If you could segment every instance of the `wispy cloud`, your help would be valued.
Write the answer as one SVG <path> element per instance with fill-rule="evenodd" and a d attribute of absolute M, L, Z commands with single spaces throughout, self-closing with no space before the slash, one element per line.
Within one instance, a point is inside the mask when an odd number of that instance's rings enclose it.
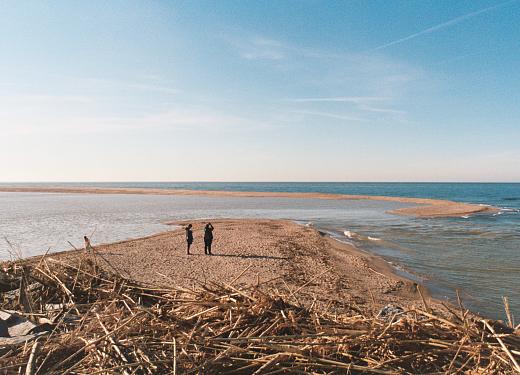
<path fill-rule="evenodd" d="M 231 113 L 224 113 L 205 108 L 174 108 L 164 112 L 151 113 L 138 118 L 130 119 L 117 119 L 118 123 L 126 124 L 131 127 L 136 128 L 177 129 L 177 128 L 192 129 L 219 130 L 246 130 L 263 125 L 261 121 L 253 120 L 247 117 Z"/>
<path fill-rule="evenodd" d="M 278 74 L 281 70 L 286 76 L 289 84 L 298 82 L 300 88 L 304 86 L 311 87 L 315 95 L 325 92 L 330 92 L 332 88 L 335 92 L 366 93 L 371 96 L 306 97 L 289 99 L 280 99 L 281 101 L 297 103 L 350 103 L 362 111 L 401 115 L 406 112 L 399 109 L 387 108 L 376 103 L 394 100 L 403 95 L 411 82 L 422 76 L 422 70 L 404 61 L 377 54 L 363 54 L 341 51 L 330 51 L 310 46 L 297 45 L 276 38 L 254 35 L 245 30 L 233 30 L 233 33 L 223 34 L 220 38 L 232 48 L 234 53 L 246 60 L 259 60 L 266 63 L 270 62 Z M 280 92 L 287 91 L 286 86 Z"/>
<path fill-rule="evenodd" d="M 354 96 L 352 97 L 326 97 L 304 98 L 297 98 L 287 99 L 288 101 L 295 102 L 339 102 L 359 104 L 368 102 L 377 101 L 383 101 L 389 99 L 385 97 L 371 97 L 373 96 L 367 97 L 360 96 L 358 97 Z"/>
<path fill-rule="evenodd" d="M 337 120 L 348 121 L 356 121 L 354 122 L 362 121 L 366 121 L 366 119 L 361 118 L 348 115 L 337 114 L 335 113 L 317 111 L 299 110 L 290 111 L 293 113 L 315 116 L 330 118 Z"/>
<path fill-rule="evenodd" d="M 423 35 L 430 34 L 438 31 L 458 24 L 462 22 L 475 17 L 482 14 L 493 11 L 497 9 L 515 2 L 519 0 L 511 0 L 496 5 L 485 8 L 454 18 L 450 20 L 404 37 L 387 43 L 376 47 L 370 50 L 371 52 L 387 48 L 391 46 L 396 45 Z"/>
<path fill-rule="evenodd" d="M 242 58 L 249 60 L 281 60 L 287 58 L 288 47 L 281 42 L 273 39 L 257 36 L 247 38 L 232 36 L 234 37 L 226 36 L 225 35 L 224 40 L 238 50 L 238 52 Z"/>
<path fill-rule="evenodd" d="M 344 103 L 353 104 L 358 110 L 376 113 L 383 113 L 397 115 L 403 115 L 407 113 L 406 111 L 398 109 L 388 108 L 382 108 L 374 104 L 375 103 L 388 101 L 392 98 L 385 97 L 367 96 L 353 96 L 351 97 L 327 97 L 305 98 L 296 98 L 288 99 L 288 101 L 299 103 Z M 311 112 L 316 115 L 323 115 L 323 112 Z M 333 114 L 327 113 L 328 117 L 333 117 Z M 346 117 L 343 115 L 339 115 L 335 117 Z M 308 111 L 306 113 L 312 114 Z"/>
<path fill-rule="evenodd" d="M 41 94 L 12 94 L 0 93 L 0 99 L 5 105 L 6 103 L 13 104 L 23 103 L 40 104 L 61 104 L 80 103 L 78 104 L 90 103 L 94 101 L 92 97 L 81 95 L 63 95 Z"/>
<path fill-rule="evenodd" d="M 403 115 L 407 114 L 407 111 L 403 110 L 388 108 L 382 108 L 369 105 L 361 105 L 358 107 L 362 110 L 370 112 L 397 115 Z"/>
<path fill-rule="evenodd" d="M 110 133 L 138 131 L 150 132 L 183 130 L 188 131 L 216 131 L 221 132 L 226 131 L 241 132 L 264 128 L 271 125 L 268 120 L 264 121 L 239 114 L 223 112 L 207 108 L 199 107 L 182 108 L 178 107 L 163 111 L 158 110 L 149 112 L 139 116 L 91 116 L 78 114 L 65 110 L 51 113 L 43 112 L 35 114 L 26 111 L 21 108 L 15 111 L 0 111 L 0 131 L 5 135 L 66 134 L 77 134 Z"/>
<path fill-rule="evenodd" d="M 182 93 L 180 89 L 167 85 L 171 82 L 162 82 L 158 76 L 145 76 L 146 78 L 141 82 L 117 80 L 111 79 L 94 77 L 82 78 L 74 78 L 74 80 L 78 81 L 81 87 L 94 88 L 94 89 L 105 90 L 113 88 L 122 89 L 127 89 L 141 91 L 150 91 L 167 94 L 177 94 Z"/>
<path fill-rule="evenodd" d="M 127 87 L 133 89 L 149 91 L 153 91 L 162 93 L 171 94 L 177 94 L 181 92 L 180 90 L 174 88 L 168 87 L 160 86 L 145 84 L 128 84 Z"/>
<path fill-rule="evenodd" d="M 276 39 L 259 35 L 252 35 L 245 31 L 241 30 L 233 30 L 233 32 L 222 36 L 223 40 L 237 50 L 239 55 L 244 59 L 249 60 L 274 60 L 272 61 L 285 60 L 294 57 L 316 59 L 343 59 L 351 57 L 347 54 L 321 50 L 314 48 L 309 48 L 296 45 Z"/>

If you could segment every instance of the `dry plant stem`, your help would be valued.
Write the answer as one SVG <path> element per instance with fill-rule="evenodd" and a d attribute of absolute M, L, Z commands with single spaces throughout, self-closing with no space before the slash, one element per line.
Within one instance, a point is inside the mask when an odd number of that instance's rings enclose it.
<path fill-rule="evenodd" d="M 464 326 L 466 330 L 468 329 L 468 325 L 466 319 L 468 312 L 465 308 L 462 302 L 462 300 L 460 296 L 459 290 L 458 289 L 456 290 L 457 300 L 461 313 L 461 319 L 464 324 Z"/>
<path fill-rule="evenodd" d="M 312 278 L 312 279 L 305 283 L 300 287 L 294 291 L 290 293 L 289 297 L 296 295 L 299 292 L 305 287 L 317 279 L 318 279 L 325 274 L 331 271 L 328 269 L 326 270 Z"/>
<path fill-rule="evenodd" d="M 417 284 L 416 283 L 416 288 L 420 296 L 424 306 L 425 310 L 431 313 L 431 310 L 426 301 L 419 285 Z"/>
<path fill-rule="evenodd" d="M 34 375 L 34 369 L 36 357 L 40 344 L 41 343 L 37 340 L 36 340 L 33 345 L 31 351 L 27 364 L 26 368 L 25 375 Z"/>
<path fill-rule="evenodd" d="M 30 270 L 31 279 L 43 281 L 36 289 L 27 290 L 27 294 L 34 302 L 39 315 L 55 322 L 51 333 L 36 344 L 30 342 L 0 350 L 0 369 L 7 373 L 74 374 L 111 374 L 200 373 L 245 374 L 305 373 L 322 374 L 363 373 L 384 374 L 421 373 L 441 374 L 463 373 L 510 373 L 519 371 L 517 360 L 520 353 L 520 337 L 498 322 L 482 321 L 461 308 L 461 316 L 451 320 L 435 310 L 435 305 L 409 309 L 393 315 L 389 321 L 380 320 L 369 310 L 339 309 L 333 302 L 312 304 L 310 308 L 291 303 L 295 294 L 307 292 L 282 288 L 271 288 L 270 284 L 248 285 L 236 283 L 248 270 L 242 270 L 232 284 L 207 283 L 191 289 L 177 287 L 155 288 L 142 285 L 97 267 L 95 260 L 84 259 L 76 266 L 55 262 L 49 258 Z M 23 278 L 22 268 L 16 268 L 15 277 Z M 9 302 L 4 302 L 3 308 L 10 308 Z"/>
<path fill-rule="evenodd" d="M 515 326 L 513 317 L 510 310 L 509 301 L 507 297 L 504 296 L 502 297 L 505 310 L 508 320 L 508 325 L 510 328 L 514 328 Z"/>
<path fill-rule="evenodd" d="M 485 320 L 483 319 L 482 321 L 484 324 L 494 336 L 501 346 L 504 351 L 511 360 L 512 361 L 517 372 L 520 374 L 520 367 L 519 365 L 511 353 L 502 340 L 496 333 L 492 326 Z"/>
<path fill-rule="evenodd" d="M 251 270 L 252 264 L 249 264 L 245 269 L 236 276 L 233 280 L 229 282 L 229 285 L 233 285 L 236 281 L 238 281 L 250 268 Z"/>
<path fill-rule="evenodd" d="M 87 349 L 108 338 L 109 336 L 114 334 L 128 324 L 138 316 L 143 314 L 136 314 L 128 319 L 122 324 L 112 331 L 96 340 L 93 341 L 87 344 L 58 364 L 54 366 L 52 370 L 56 369 L 65 364 L 69 362 L 76 357 L 81 353 Z M 71 367 L 71 368 L 64 372 L 63 375 L 68 374 L 75 367 Z"/>

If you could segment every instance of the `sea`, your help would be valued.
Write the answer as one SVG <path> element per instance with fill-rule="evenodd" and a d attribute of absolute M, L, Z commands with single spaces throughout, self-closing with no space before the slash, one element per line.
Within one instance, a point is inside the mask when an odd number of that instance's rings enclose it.
<path fill-rule="evenodd" d="M 310 225 L 329 234 L 338 240 L 355 245 L 362 250 L 380 256 L 393 266 L 396 272 L 427 286 L 434 297 L 454 301 L 458 290 L 465 306 L 487 317 L 505 320 L 503 297 L 508 298 L 512 313 L 520 317 L 520 184 L 516 183 L 288 183 L 188 182 L 177 183 L 165 182 L 108 183 L 76 183 L 0 184 L 0 187 L 15 186 L 130 188 L 149 188 L 270 192 L 309 192 L 445 199 L 499 207 L 497 212 L 446 218 L 420 218 L 392 215 L 387 211 L 411 205 L 406 203 L 365 200 L 327 200 L 299 198 L 241 197 L 109 194 L 105 195 L 48 193 L 0 193 L 0 258 L 5 259 L 29 256 L 82 247 L 84 234 L 91 237 L 94 244 L 105 243 L 143 236 L 174 229 L 165 222 L 206 218 L 268 218 L 293 220 L 304 225 Z"/>

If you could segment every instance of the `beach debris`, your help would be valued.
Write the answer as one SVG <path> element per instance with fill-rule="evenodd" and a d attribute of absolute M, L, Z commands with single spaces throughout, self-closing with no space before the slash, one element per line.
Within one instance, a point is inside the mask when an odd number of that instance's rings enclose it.
<path fill-rule="evenodd" d="M 397 316 L 401 315 L 404 313 L 404 309 L 396 305 L 390 304 L 389 304 L 380 309 L 380 310 L 376 316 L 376 318 L 381 320 L 388 321 L 392 320 Z"/>
<path fill-rule="evenodd" d="M 2 329 L 2 333 L 0 336 L 0 347 L 7 347 L 22 344 L 36 339 L 40 336 L 47 334 L 51 331 L 52 327 L 48 322 L 44 321 L 40 324 L 32 322 L 27 318 L 14 311 L 8 311 L 4 310 L 0 312 L 0 317 Z"/>
<path fill-rule="evenodd" d="M 386 305 L 376 316 L 349 311 L 344 313 L 317 306 L 307 307 L 291 304 L 291 297 L 258 287 L 209 283 L 192 289 L 173 286 L 165 289 L 142 285 L 98 266 L 89 254 L 79 257 L 76 265 L 49 257 L 22 267 L 15 265 L 7 271 L 12 279 L 25 277 L 28 281 L 17 285 L 37 285 L 18 294 L 24 296 L 30 312 L 21 311 L 22 304 L 16 299 L 4 298 L 1 307 L 8 314 L 26 319 L 36 327 L 48 323 L 46 336 L 9 344 L 0 342 L 0 373 L 11 374 L 238 374 L 307 373 L 321 374 L 340 373 L 401 374 L 441 373 L 502 374 L 519 372 L 520 336 L 503 324 L 456 311 L 449 317 L 432 310 Z M 30 329 L 23 332 L 33 335 L 38 334 Z"/>
<path fill-rule="evenodd" d="M 10 337 L 10 335 L 8 330 L 8 326 L 4 319 L 0 318 L 0 337 Z"/>

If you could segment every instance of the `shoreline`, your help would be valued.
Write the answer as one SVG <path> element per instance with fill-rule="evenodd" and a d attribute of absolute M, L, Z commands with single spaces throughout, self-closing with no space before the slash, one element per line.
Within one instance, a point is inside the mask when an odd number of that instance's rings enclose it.
<path fill-rule="evenodd" d="M 431 305 L 443 310 L 442 301 L 432 297 L 425 286 L 396 273 L 394 269 L 384 258 L 338 240 L 314 228 L 310 228 L 292 221 L 260 219 L 219 219 L 212 222 L 218 230 L 214 250 L 215 256 L 211 257 L 201 254 L 200 244 L 194 244 L 191 256 L 184 255 L 184 231 L 180 228 L 143 237 L 94 246 L 102 261 L 122 275 L 138 282 L 155 287 L 168 287 L 172 285 L 190 288 L 214 282 L 230 283 L 240 274 L 239 281 L 249 285 L 260 284 L 267 288 L 296 290 L 305 284 L 304 300 L 324 305 L 332 303 L 353 309 L 375 312 L 385 306 L 392 304 L 407 308 L 424 305 L 423 297 Z M 72 249 L 46 255 L 45 258 L 74 261 L 85 252 L 81 249 Z M 193 220 L 195 231 L 199 243 L 203 222 Z M 41 260 L 44 256 L 38 255 L 22 260 L 31 263 Z M 178 221 L 169 225 L 183 225 L 187 222 Z"/>
<path fill-rule="evenodd" d="M 3 275 L 10 280 L 15 298 L 4 300 L 4 327 L 2 368 L 22 371 L 37 367 L 44 373 L 94 373 L 124 369 L 141 369 L 148 373 L 294 373 L 343 373 L 348 372 L 392 374 L 409 373 L 452 373 L 459 372 L 508 374 L 520 370 L 517 361 L 520 351 L 519 332 L 509 315 L 509 324 L 476 316 L 461 305 L 459 309 L 426 296 L 418 288 L 415 294 L 394 275 L 388 275 L 356 248 L 341 243 L 314 229 L 284 220 L 228 220 L 213 221 L 217 231 L 216 253 L 211 256 L 179 256 L 185 241 L 183 228 L 144 238 L 97 246 L 94 252 L 75 251 L 33 259 L 32 263 L 4 264 Z M 174 257 L 177 268 L 191 257 L 208 278 L 192 286 L 171 279 L 165 287 L 144 284 L 103 267 L 101 262 L 123 256 L 118 265 L 129 265 L 139 249 L 142 256 L 137 263 L 150 258 L 153 262 L 139 266 L 164 267 L 164 261 L 158 264 L 151 249 L 161 250 L 162 245 L 169 245 L 165 254 Z M 265 280 L 266 274 L 255 273 L 263 263 L 283 262 L 287 257 L 289 267 L 283 269 L 284 275 Z M 232 259 L 235 264 L 244 256 L 250 259 L 221 274 L 222 259 Z M 223 245 L 235 243 L 246 249 L 251 243 L 257 256 L 249 256 Z M 196 235 L 201 234 L 205 221 L 192 222 Z M 347 280 L 337 277 L 342 265 L 350 271 Z M 340 266 L 330 269 L 327 260 Z M 272 256 L 265 256 L 266 245 Z"/>
<path fill-rule="evenodd" d="M 265 192 L 254 192 L 207 190 L 170 189 L 144 188 L 104 188 L 84 187 L 78 188 L 46 187 L 0 187 L 0 192 L 25 193 L 54 193 L 77 194 L 114 194 L 171 195 L 207 196 L 224 197 L 247 197 L 294 198 L 320 199 L 337 200 L 364 200 L 387 201 L 415 204 L 414 206 L 387 211 L 392 214 L 422 218 L 447 217 L 454 217 L 489 212 L 496 212 L 497 208 L 493 207 L 438 199 L 385 196 L 334 194 L 327 193 Z"/>

